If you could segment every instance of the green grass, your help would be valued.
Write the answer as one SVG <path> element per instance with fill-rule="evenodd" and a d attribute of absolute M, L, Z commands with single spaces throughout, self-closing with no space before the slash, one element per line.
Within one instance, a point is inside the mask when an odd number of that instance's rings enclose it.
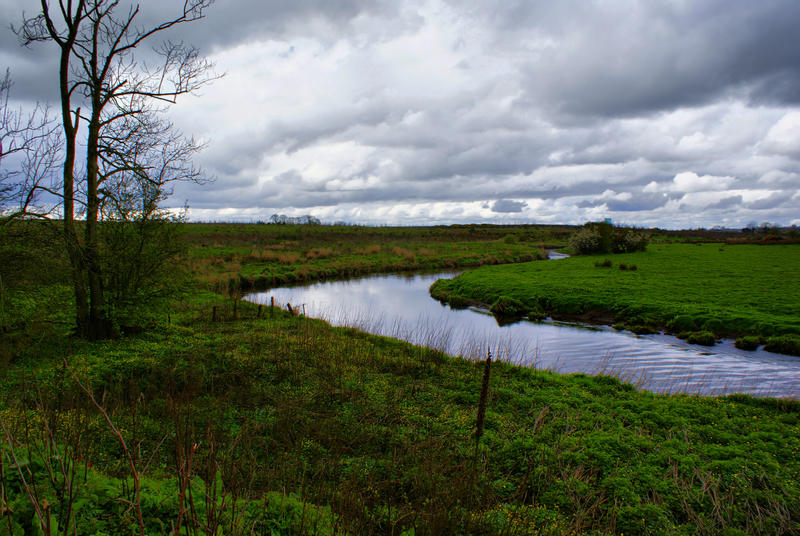
<path fill-rule="evenodd" d="M 399 342 L 275 311 L 258 319 L 255 306 L 240 304 L 238 321 L 233 321 L 230 301 L 216 301 L 224 322 L 207 322 L 209 303 L 186 303 L 172 324 L 142 335 L 98 343 L 63 340 L 59 345 L 36 343 L 17 356 L 2 376 L 3 422 L 20 438 L 42 434 L 42 416 L 47 416 L 60 446 L 69 445 L 78 466 L 81 535 L 96 530 L 117 534 L 135 534 L 132 511 L 119 507 L 118 497 L 131 499 L 131 480 L 118 442 L 59 362 L 64 355 L 72 371 L 100 397 L 140 463 L 151 460 L 143 484 L 144 522 L 156 533 L 178 517 L 176 468 L 191 445 L 197 444 L 192 469 L 198 527 L 211 524 L 202 493 L 219 480 L 214 498 L 225 505 L 223 519 L 235 519 L 234 504 L 253 527 L 285 527 L 276 533 L 410 534 L 793 534 L 800 530 L 800 412 L 798 402 L 736 396 L 720 398 L 657 395 L 638 391 L 610 377 L 554 374 L 494 362 L 484 434 L 475 459 L 473 438 L 483 366 Z M 9 463 L 5 446 L 3 471 L 15 526 L 31 527 L 33 512 Z M 55 512 L 66 500 L 55 496 L 40 462 L 34 464 L 33 477 Z M 17 444 L 17 453 L 27 457 L 23 444 Z"/>
<path fill-rule="evenodd" d="M 427 227 L 378 227 L 237 224 L 191 224 L 184 227 L 184 238 L 190 248 L 189 266 L 193 276 L 219 292 L 231 293 L 252 288 L 263 288 L 333 278 L 344 278 L 373 273 L 439 269 L 530 261 L 545 257 L 544 248 L 563 247 L 572 229 L 568 226 L 522 225 L 518 226 L 462 225 Z"/>
<path fill-rule="evenodd" d="M 708 331 L 718 336 L 758 335 L 765 336 L 800 334 L 800 318 L 797 307 L 800 302 L 800 289 L 795 267 L 800 265 L 800 245 L 775 245 L 771 246 L 702 244 L 653 244 L 644 252 L 607 256 L 579 256 L 553 262 L 543 262 L 480 268 L 467 272 L 452 280 L 439 280 L 432 288 L 433 295 L 443 300 L 470 301 L 491 305 L 501 297 L 517 300 L 530 309 L 540 309 L 558 317 L 618 322 L 628 326 L 669 328 L 676 332 Z"/>
<path fill-rule="evenodd" d="M 486 262 L 491 252 L 559 244 L 553 230 L 483 226 L 384 229 L 209 225 L 186 227 L 184 237 L 191 245 L 197 280 L 167 311 L 152 313 L 158 322 L 143 333 L 92 343 L 70 337 L 70 301 L 60 258 L 32 248 L 42 240 L 1 241 L 0 252 L 8 251 L 0 297 L 0 420 L 12 439 L 0 435 L 0 534 L 39 534 L 33 504 L 43 506 L 61 534 L 138 534 L 132 476 L 120 442 L 76 380 L 88 386 L 119 430 L 140 473 L 142 517 L 147 534 L 165 534 L 180 520 L 183 534 L 422 534 L 671 535 L 800 534 L 800 404 L 796 401 L 735 396 L 711 398 L 641 392 L 611 377 L 557 374 L 493 363 L 483 434 L 476 450 L 474 436 L 484 366 L 397 341 L 240 302 L 235 320 L 232 300 L 209 290 L 212 275 L 237 276 L 254 269 L 314 274 L 324 261 L 361 259 L 363 270 L 381 271 L 393 262 L 410 269 L 412 261 L 389 261 L 395 248 L 405 248 L 419 258 L 427 247 L 436 263 L 458 254 L 454 262 Z M 654 246 L 640 257 L 612 256 L 612 269 L 593 266 L 605 257 L 512 265 L 503 269 L 583 270 L 584 277 L 617 278 L 653 277 L 668 258 L 684 267 L 703 262 L 729 271 L 755 256 L 733 246 Z M 755 247 L 762 254 L 750 270 L 780 280 L 778 273 L 796 265 L 796 248 Z M 797 304 L 796 290 L 785 286 L 772 293 L 765 282 L 765 290 L 753 294 L 760 315 L 797 315 L 781 301 Z M 510 313 L 530 304 L 513 291 L 533 278 L 505 278 L 504 292 L 487 301 Z M 297 261 L 245 260 L 253 250 L 286 252 Z M 680 328 L 713 320 L 689 308 L 681 312 Z M 13 448 L 35 500 L 26 492 L 11 456 Z M 620 262 L 639 267 L 636 271 L 617 269 Z M 758 287 L 752 273 L 741 280 Z M 220 322 L 209 321 L 215 305 Z"/>

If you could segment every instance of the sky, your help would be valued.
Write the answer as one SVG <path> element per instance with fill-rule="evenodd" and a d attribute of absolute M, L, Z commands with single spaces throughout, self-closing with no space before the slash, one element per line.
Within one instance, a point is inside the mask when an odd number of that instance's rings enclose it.
<path fill-rule="evenodd" d="M 168 204 L 190 206 L 189 219 L 207 221 L 259 221 L 275 213 L 362 224 L 579 223 L 609 218 L 621 224 L 670 228 L 739 227 L 752 223 L 800 225 L 800 4 L 797 0 L 508 0 L 503 2 L 470 0 L 218 0 L 203 20 L 178 27 L 163 37 L 196 45 L 224 76 L 173 106 L 167 115 L 183 131 L 208 145 L 195 160 L 215 182 L 205 185 L 179 184 Z M 23 103 L 54 101 L 56 96 L 57 51 L 51 43 L 24 48 L 6 27 L 0 31 L 0 67 L 8 67 L 15 82 L 11 98 Z M 173 17 L 184 3 L 176 0 L 140 1 L 142 25 Z M 13 22 L 37 11 L 36 0 L 0 0 L 0 20 Z"/>

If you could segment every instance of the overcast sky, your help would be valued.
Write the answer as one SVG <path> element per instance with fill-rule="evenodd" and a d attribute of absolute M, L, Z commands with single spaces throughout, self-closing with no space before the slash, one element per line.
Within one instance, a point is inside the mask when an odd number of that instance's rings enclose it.
<path fill-rule="evenodd" d="M 685 227 L 740 226 L 750 223 L 800 224 L 800 3 L 796 0 L 558 0 L 523 1 L 219 0 L 202 21 L 183 26 L 168 36 L 198 46 L 225 76 L 171 109 L 170 117 L 186 133 L 209 143 L 197 161 L 217 181 L 207 186 L 185 185 L 176 188 L 173 205 L 190 204 L 192 220 L 259 220 L 277 212 L 292 215 L 311 214 L 325 221 L 388 224 L 493 222 L 574 223 L 605 218 L 641 226 Z M 12 69 L 14 99 L 47 101 L 56 92 L 57 52 L 52 44 L 20 49 L 15 36 L 5 28 L 0 35 L 0 66 Z M 143 22 L 173 15 L 184 2 L 176 0 L 142 1 Z M 0 0 L 0 21 L 20 21 L 22 10 L 34 14 L 38 1 Z"/>

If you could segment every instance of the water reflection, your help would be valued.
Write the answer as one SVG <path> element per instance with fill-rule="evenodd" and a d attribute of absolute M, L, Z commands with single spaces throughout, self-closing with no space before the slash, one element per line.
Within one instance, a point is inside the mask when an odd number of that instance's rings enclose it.
<path fill-rule="evenodd" d="M 426 275 L 377 276 L 346 281 L 326 282 L 298 287 L 286 287 L 249 295 L 246 299 L 263 304 L 269 303 L 272 296 L 284 309 L 289 302 L 310 316 L 324 319 L 333 325 L 355 327 L 371 333 L 393 337 L 473 359 L 483 359 L 488 345 L 496 356 L 518 364 L 567 373 L 611 374 L 655 392 L 683 392 L 710 395 L 740 392 L 758 395 L 796 398 L 800 396 L 800 358 L 760 351 L 746 352 L 735 348 L 730 340 L 710 348 L 689 344 L 673 337 L 662 335 L 638 335 L 617 332 L 610 327 L 584 326 L 559 322 L 522 322 L 501 327 L 488 312 L 474 308 L 455 310 L 430 298 L 428 288 L 436 279 L 456 275 L 450 272 Z"/>

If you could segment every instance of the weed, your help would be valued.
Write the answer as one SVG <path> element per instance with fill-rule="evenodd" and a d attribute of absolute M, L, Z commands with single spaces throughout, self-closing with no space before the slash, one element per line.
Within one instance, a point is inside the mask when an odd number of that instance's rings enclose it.
<path fill-rule="evenodd" d="M 762 337 L 754 336 L 744 336 L 736 339 L 734 344 L 736 348 L 744 350 L 753 351 L 757 349 L 760 345 L 764 344 Z"/>
<path fill-rule="evenodd" d="M 716 340 L 714 333 L 707 331 L 697 331 L 689 334 L 686 339 L 689 344 L 695 344 L 707 346 L 712 346 L 715 344 Z"/>

